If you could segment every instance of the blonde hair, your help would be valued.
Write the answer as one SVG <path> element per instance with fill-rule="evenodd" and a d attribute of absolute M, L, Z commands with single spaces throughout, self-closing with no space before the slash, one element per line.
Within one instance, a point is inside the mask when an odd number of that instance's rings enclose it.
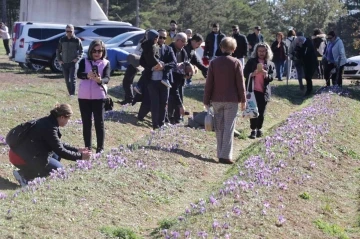
<path fill-rule="evenodd" d="M 220 45 L 221 49 L 225 51 L 226 53 L 230 53 L 234 52 L 237 46 L 237 43 L 235 39 L 231 37 L 225 37 L 221 40 Z"/>
<path fill-rule="evenodd" d="M 266 48 L 267 52 L 265 59 L 266 60 L 268 61 L 269 60 L 271 61 L 273 57 L 273 53 L 270 47 L 267 43 L 263 42 L 265 43 L 259 43 L 254 46 L 254 50 L 251 55 L 251 58 L 258 58 L 257 52 L 259 47 L 263 47 Z"/>
<path fill-rule="evenodd" d="M 58 117 L 64 116 L 65 117 L 70 117 L 73 113 L 71 106 L 68 104 L 61 104 L 57 103 L 54 108 L 49 112 L 57 118 Z"/>

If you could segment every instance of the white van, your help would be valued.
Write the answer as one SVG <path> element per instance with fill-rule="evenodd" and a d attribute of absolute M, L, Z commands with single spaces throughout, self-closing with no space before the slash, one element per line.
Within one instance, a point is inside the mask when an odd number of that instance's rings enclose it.
<path fill-rule="evenodd" d="M 26 63 L 26 53 L 28 49 L 29 43 L 36 40 L 44 40 L 49 38 L 60 33 L 65 32 L 66 24 L 57 24 L 25 22 L 15 22 L 14 25 L 13 45 L 12 60 L 19 63 L 20 65 Z"/>

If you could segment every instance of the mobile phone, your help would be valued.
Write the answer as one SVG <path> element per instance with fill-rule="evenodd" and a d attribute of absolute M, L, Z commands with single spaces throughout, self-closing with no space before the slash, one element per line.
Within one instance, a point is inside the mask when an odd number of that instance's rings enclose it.
<path fill-rule="evenodd" d="M 263 70 L 263 64 L 262 63 L 258 63 L 257 66 L 257 71 L 260 72 Z"/>
<path fill-rule="evenodd" d="M 98 75 L 98 67 L 95 65 L 93 65 L 92 68 L 92 72 L 93 72 Z"/>

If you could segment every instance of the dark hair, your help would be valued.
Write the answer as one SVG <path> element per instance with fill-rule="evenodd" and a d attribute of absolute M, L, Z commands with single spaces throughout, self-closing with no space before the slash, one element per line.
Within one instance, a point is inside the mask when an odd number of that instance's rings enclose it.
<path fill-rule="evenodd" d="M 281 37 L 281 39 L 284 39 L 284 34 L 281 32 L 277 32 L 276 34 L 276 38 L 279 34 Z"/>
<path fill-rule="evenodd" d="M 296 36 L 296 34 L 294 30 L 289 30 L 287 34 L 287 37 L 291 37 Z"/>
<path fill-rule="evenodd" d="M 333 37 L 337 36 L 336 35 L 335 31 L 330 31 L 330 33 L 329 31 L 327 35 L 329 35 Z"/>
<path fill-rule="evenodd" d="M 240 27 L 237 25 L 233 25 L 232 28 L 234 29 L 238 29 Z"/>
<path fill-rule="evenodd" d="M 173 23 L 177 25 L 177 22 L 175 20 L 171 20 L 170 23 L 171 25 Z"/>
<path fill-rule="evenodd" d="M 68 104 L 56 104 L 54 108 L 50 112 L 52 116 L 53 114 L 56 118 L 59 117 L 63 116 L 64 117 L 70 117 L 73 113 L 73 112 L 70 105 Z"/>
<path fill-rule="evenodd" d="M 219 27 L 219 23 L 215 23 L 211 26 L 214 28 L 216 27 L 217 29 Z"/>
<path fill-rule="evenodd" d="M 88 50 L 88 58 L 89 60 L 93 60 L 92 55 L 92 51 L 96 46 L 100 46 L 102 49 L 103 50 L 101 58 L 102 59 L 106 58 L 107 54 L 106 48 L 104 42 L 100 40 L 93 40 L 90 44 Z"/>
<path fill-rule="evenodd" d="M 203 43 L 204 40 L 202 36 L 203 35 L 201 35 L 198 33 L 197 33 L 193 35 L 191 39 L 192 40 L 196 41 L 197 42 L 202 41 Z"/>
<path fill-rule="evenodd" d="M 314 37 L 315 36 L 318 35 L 323 34 L 323 31 L 321 29 L 317 28 L 315 28 L 313 32 Z"/>

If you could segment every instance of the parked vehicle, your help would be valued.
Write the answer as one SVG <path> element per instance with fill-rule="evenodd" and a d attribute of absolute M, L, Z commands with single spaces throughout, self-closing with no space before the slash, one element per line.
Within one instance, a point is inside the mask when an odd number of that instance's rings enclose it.
<path fill-rule="evenodd" d="M 47 39 L 51 37 L 60 33 L 63 33 L 66 25 L 62 24 L 33 23 L 31 22 L 15 22 L 14 25 L 13 43 L 12 60 L 19 63 L 21 67 L 25 67 L 26 61 L 26 52 L 31 41 Z M 37 66 L 31 66 L 32 68 L 37 69 Z"/>
<path fill-rule="evenodd" d="M 35 41 L 30 43 L 27 51 L 26 58 L 27 63 L 38 65 L 40 70 L 44 69 L 45 67 L 49 67 L 54 72 L 62 72 L 62 66 L 58 61 L 56 57 L 56 52 L 60 38 L 66 35 L 62 33 L 45 40 Z M 75 27 L 75 35 L 84 30 L 81 28 Z"/>
<path fill-rule="evenodd" d="M 344 70 L 343 77 L 350 78 L 360 78 L 360 55 L 359 55 L 347 59 L 347 62 L 344 68 Z"/>
<path fill-rule="evenodd" d="M 102 40 L 104 42 L 120 34 L 126 33 L 127 32 L 143 30 L 141 29 L 133 26 L 121 25 L 89 25 L 85 26 L 79 26 L 84 30 L 77 34 L 77 35 L 82 41 L 83 46 L 88 46 L 93 40 L 98 39 Z"/>
<path fill-rule="evenodd" d="M 134 53 L 137 46 L 140 41 L 144 36 L 145 32 L 146 31 L 142 30 L 140 31 L 136 31 L 124 33 L 117 36 L 105 42 L 106 48 L 117 48 L 121 49 L 130 53 Z M 88 49 L 88 45 L 87 47 L 84 47 L 84 52 L 87 53 Z"/>

